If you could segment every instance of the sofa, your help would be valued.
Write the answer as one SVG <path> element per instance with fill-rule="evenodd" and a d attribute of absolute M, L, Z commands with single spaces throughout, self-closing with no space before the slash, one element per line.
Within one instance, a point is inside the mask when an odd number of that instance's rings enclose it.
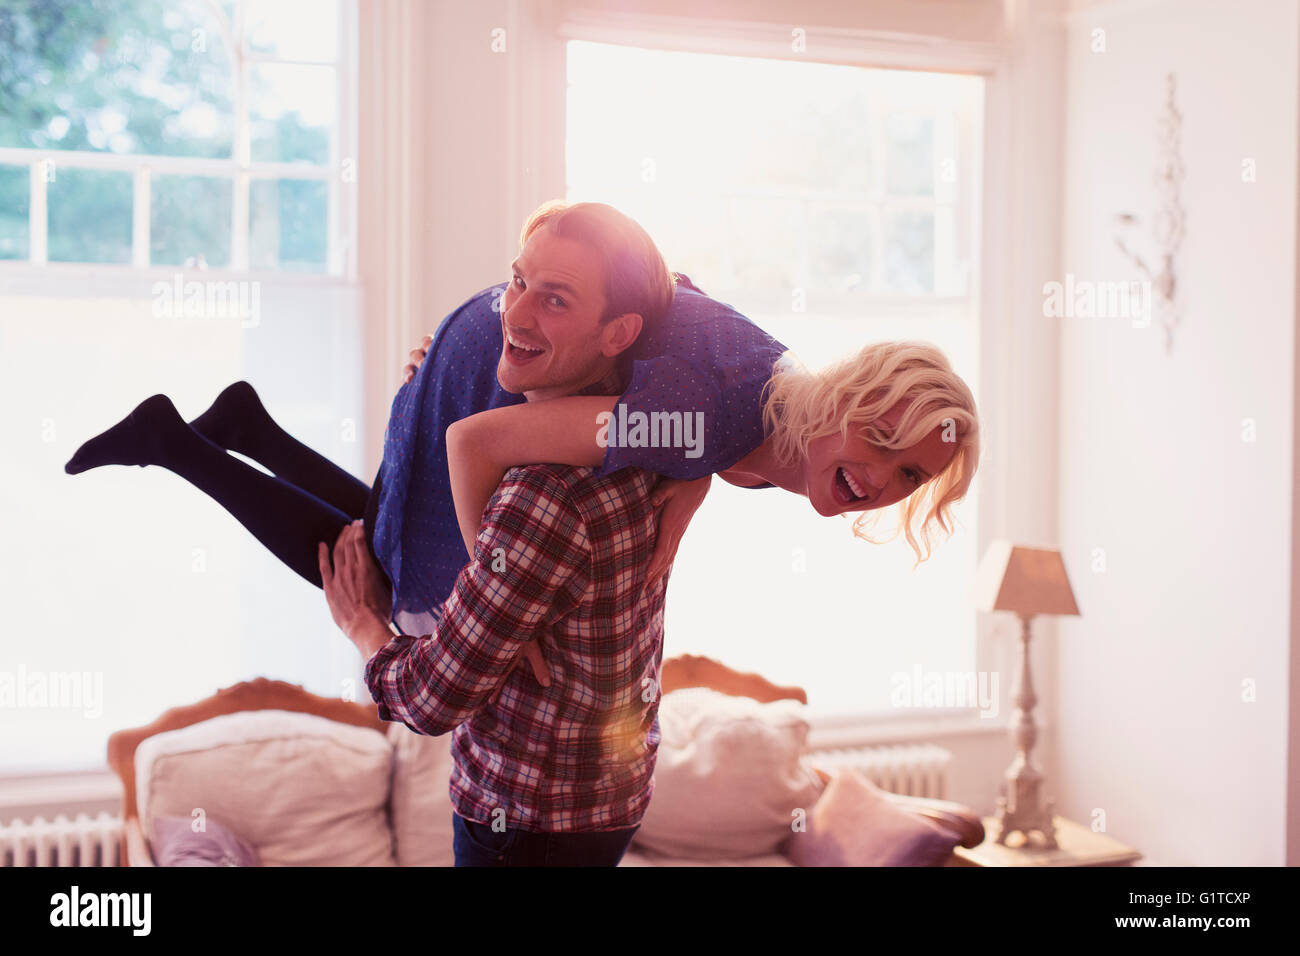
<path fill-rule="evenodd" d="M 451 735 L 429 737 L 378 719 L 375 705 L 320 697 L 291 684 L 262 678 L 229 687 L 202 701 L 170 710 L 148 725 L 117 732 L 109 740 L 109 763 L 123 782 L 123 859 L 127 865 L 453 866 L 449 780 Z M 890 795 L 853 770 L 826 773 L 804 756 L 807 730 L 802 693 L 702 658 L 677 658 L 665 670 L 654 796 L 621 866 L 766 866 L 961 865 L 951 850 L 979 845 L 985 835 L 978 814 L 953 802 Z"/>

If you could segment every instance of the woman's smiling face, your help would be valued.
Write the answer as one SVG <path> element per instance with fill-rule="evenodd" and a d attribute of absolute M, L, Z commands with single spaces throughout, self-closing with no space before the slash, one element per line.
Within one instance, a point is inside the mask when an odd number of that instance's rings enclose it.
<path fill-rule="evenodd" d="M 936 427 L 913 447 L 901 449 L 882 448 L 868 442 L 851 430 L 847 442 L 838 433 L 811 440 L 804 464 L 807 497 L 816 511 L 823 516 L 880 509 L 900 501 L 946 468 L 955 455 L 957 443 L 942 441 L 942 428 Z M 875 424 L 889 435 L 895 430 L 911 400 L 906 398 L 890 408 Z"/>

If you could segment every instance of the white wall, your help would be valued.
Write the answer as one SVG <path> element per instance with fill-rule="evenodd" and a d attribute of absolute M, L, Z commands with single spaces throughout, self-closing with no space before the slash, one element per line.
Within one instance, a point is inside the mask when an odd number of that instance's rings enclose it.
<path fill-rule="evenodd" d="M 1282 865 L 1285 844 L 1291 532 L 1296 250 L 1297 4 L 1291 0 L 1107 3 L 1072 15 L 1068 37 L 1063 272 L 1101 281 L 1137 278 L 1113 244 L 1112 216 L 1124 210 L 1149 218 L 1157 203 L 1152 178 L 1166 71 L 1176 73 L 1186 177 L 1182 192 L 1188 232 L 1176 267 L 1185 316 L 1168 356 L 1157 328 L 1136 329 L 1128 319 L 1043 319 L 1060 324 L 1060 539 L 1083 615 L 1059 624 L 1056 790 L 1065 795 L 1057 809 L 1083 822 L 1104 811 L 1107 831 L 1165 865 Z M 1091 52 L 1094 28 L 1105 29 L 1105 53 Z M 1241 181 L 1245 159 L 1256 161 L 1257 182 Z M 1242 441 L 1244 419 L 1255 421 L 1256 441 Z M 1105 571 L 1093 569 L 1094 549 L 1104 549 Z M 1256 701 L 1243 700 L 1243 682 L 1256 685 Z M 1025 281 L 1064 280 L 1062 276 L 1025 276 Z"/>

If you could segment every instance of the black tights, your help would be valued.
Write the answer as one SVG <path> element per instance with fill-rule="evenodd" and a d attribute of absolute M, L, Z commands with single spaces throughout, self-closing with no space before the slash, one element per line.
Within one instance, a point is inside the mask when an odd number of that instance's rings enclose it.
<path fill-rule="evenodd" d="M 374 551 L 373 537 L 380 487 L 379 473 L 372 488 L 284 431 L 267 412 L 250 384 L 238 381 L 225 389 L 205 414 L 186 424 L 166 395 L 150 396 L 117 425 L 83 444 L 64 468 L 70 475 L 106 464 L 158 465 L 176 473 L 220 504 L 286 565 L 317 587 L 321 587 L 317 542 L 326 541 L 331 551 L 340 532 L 355 519 L 364 518 L 366 543 L 384 581 L 388 581 Z M 273 472 L 274 478 L 229 453 L 227 449 L 249 457 Z"/>

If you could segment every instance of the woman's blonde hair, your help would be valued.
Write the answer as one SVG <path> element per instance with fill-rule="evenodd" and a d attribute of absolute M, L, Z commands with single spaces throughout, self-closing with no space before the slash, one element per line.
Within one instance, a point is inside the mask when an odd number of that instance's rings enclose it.
<path fill-rule="evenodd" d="M 765 390 L 763 416 L 777 458 L 789 467 L 806 457 L 810 441 L 838 433 L 847 442 L 851 429 L 879 448 L 912 448 L 936 428 L 941 428 L 941 440 L 957 443 L 950 465 L 899 503 L 900 526 L 888 540 L 893 540 L 902 529 L 920 564 L 932 555 L 930 526 L 937 521 L 950 538 L 953 533 L 952 506 L 965 497 L 977 469 L 980 450 L 978 416 L 973 394 L 937 347 L 922 341 L 889 341 L 866 345 L 857 355 L 815 373 L 805 368 L 789 353 L 783 356 Z M 912 399 L 891 437 L 876 423 L 890 408 L 904 399 Z M 861 513 L 853 524 L 854 535 L 876 544 L 864 529 L 875 524 L 881 509 Z M 913 518 L 924 511 L 925 517 L 920 530 L 926 551 L 924 557 L 912 531 Z"/>

